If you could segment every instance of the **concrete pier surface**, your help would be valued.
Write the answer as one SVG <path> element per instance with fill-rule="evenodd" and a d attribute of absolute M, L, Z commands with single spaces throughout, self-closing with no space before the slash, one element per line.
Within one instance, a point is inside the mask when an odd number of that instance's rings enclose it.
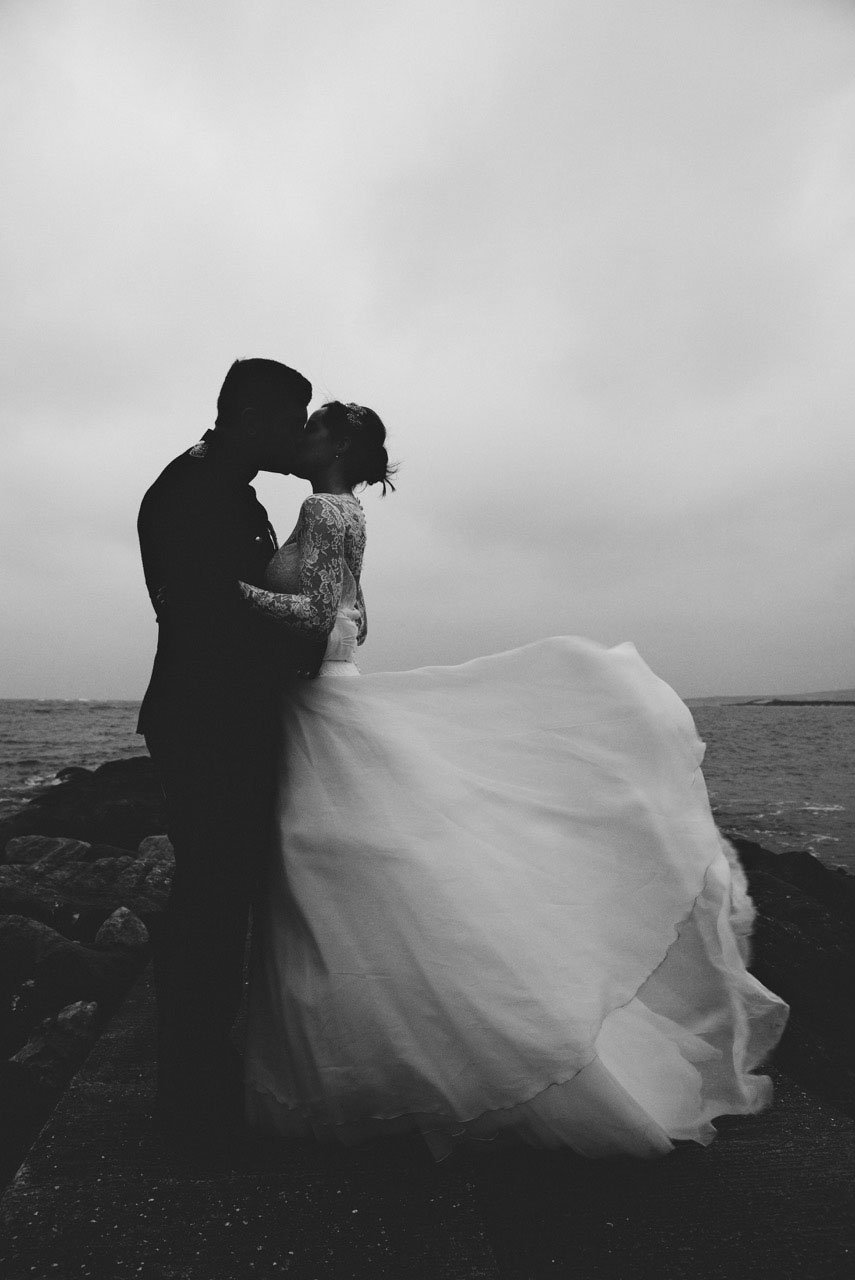
<path fill-rule="evenodd" d="M 177 1154 L 152 1129 L 154 1000 L 148 971 L 133 990 L 63 1097 L 0 1203 L 3 1229 L 0 1274 L 8 1280 L 91 1277 L 101 1280 L 244 1280 L 251 1277 L 332 1280 L 538 1280 L 540 1276 L 585 1280 L 756 1280 L 834 1280 L 855 1275 L 855 1122 L 816 1100 L 779 1073 L 774 1109 L 756 1118 L 722 1121 L 717 1142 L 705 1150 L 688 1143 L 658 1162 L 595 1162 L 522 1148 L 475 1148 L 436 1166 L 419 1139 L 393 1140 L 350 1151 L 312 1143 L 250 1143 L 226 1165 L 208 1165 Z"/>

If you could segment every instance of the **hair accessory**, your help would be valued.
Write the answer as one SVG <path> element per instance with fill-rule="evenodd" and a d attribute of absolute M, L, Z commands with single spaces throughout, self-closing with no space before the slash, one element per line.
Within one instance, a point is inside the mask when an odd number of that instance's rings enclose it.
<path fill-rule="evenodd" d="M 346 407 L 346 419 L 349 425 L 353 429 L 360 429 L 363 424 L 363 410 L 361 406 L 354 404 L 348 404 Z"/>

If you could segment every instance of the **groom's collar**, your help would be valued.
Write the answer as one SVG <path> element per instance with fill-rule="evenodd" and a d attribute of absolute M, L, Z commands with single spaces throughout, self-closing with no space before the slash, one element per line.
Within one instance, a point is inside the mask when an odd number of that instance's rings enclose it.
<path fill-rule="evenodd" d="M 256 477 L 258 469 L 248 462 L 225 435 L 210 428 L 203 435 L 199 443 L 190 450 L 192 456 L 205 458 L 215 463 L 219 469 L 228 474 L 238 484 L 248 484 Z"/>

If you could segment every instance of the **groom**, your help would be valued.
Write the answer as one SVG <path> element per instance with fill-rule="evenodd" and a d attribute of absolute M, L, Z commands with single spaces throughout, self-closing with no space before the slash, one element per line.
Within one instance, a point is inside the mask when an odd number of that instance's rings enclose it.
<path fill-rule="evenodd" d="M 158 643 L 151 680 L 140 711 L 138 732 L 143 733 L 166 797 L 169 835 L 175 850 L 174 880 L 154 958 L 158 1013 L 157 1120 L 171 1132 L 208 1143 L 238 1121 L 241 1098 L 240 1062 L 229 1035 L 240 1005 L 249 908 L 258 864 L 272 823 L 276 740 L 274 682 L 286 669 L 319 665 L 294 642 L 285 649 L 281 635 L 244 607 L 238 591 L 239 580 L 262 586 L 265 567 L 276 548 L 275 534 L 250 482 L 259 470 L 289 473 L 298 439 L 306 423 L 311 385 L 301 374 L 271 359 L 245 359 L 231 365 L 219 394 L 215 428 L 167 466 L 142 500 L 138 525 L 145 580 L 158 619 Z"/>

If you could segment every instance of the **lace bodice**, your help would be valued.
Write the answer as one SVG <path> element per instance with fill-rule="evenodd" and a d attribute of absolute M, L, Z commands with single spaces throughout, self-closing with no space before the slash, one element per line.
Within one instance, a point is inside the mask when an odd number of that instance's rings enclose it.
<path fill-rule="evenodd" d="M 302 503 L 296 528 L 268 563 L 263 590 L 243 583 L 241 590 L 253 609 L 287 629 L 313 639 L 328 640 L 327 657 L 343 657 L 358 644 L 363 642 L 367 633 L 367 621 L 360 580 L 365 543 L 365 517 L 358 499 L 349 494 L 313 494 Z"/>

